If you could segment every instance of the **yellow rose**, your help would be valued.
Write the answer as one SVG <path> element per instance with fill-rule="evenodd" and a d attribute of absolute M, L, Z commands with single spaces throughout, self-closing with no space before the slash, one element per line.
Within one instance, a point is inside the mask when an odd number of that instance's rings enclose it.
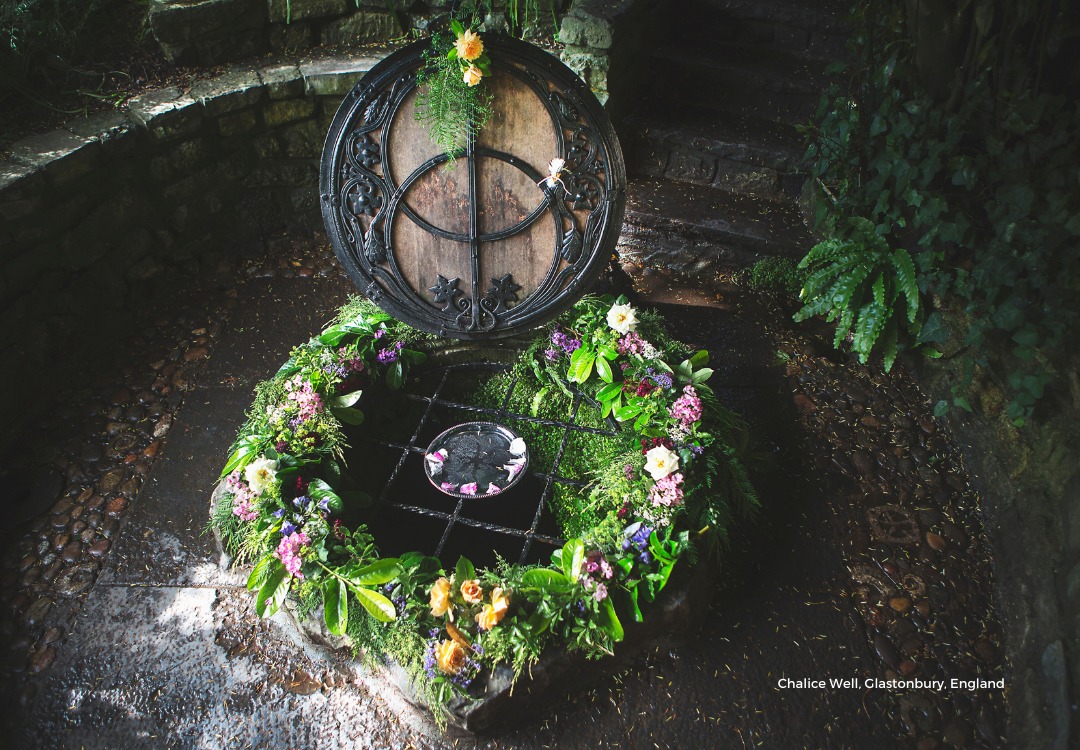
<path fill-rule="evenodd" d="M 466 659 L 466 654 L 465 650 L 459 643 L 454 640 L 443 640 L 435 649 L 436 660 L 439 667 L 444 673 L 452 675 L 457 673 L 464 666 Z"/>
<path fill-rule="evenodd" d="M 498 614 L 498 618 L 500 621 L 508 609 L 509 603 L 509 597 L 505 595 L 501 587 L 495 587 L 492 592 L 491 596 L 492 606 L 493 610 Z"/>
<path fill-rule="evenodd" d="M 471 65 L 464 71 L 463 78 L 464 82 L 470 87 L 475 86 L 481 81 L 483 75 L 481 70 L 476 65 Z"/>
<path fill-rule="evenodd" d="M 502 614 L 498 613 L 491 604 L 484 604 L 482 610 L 475 617 L 479 630 L 491 630 L 502 618 Z"/>
<path fill-rule="evenodd" d="M 430 601 L 431 611 L 434 616 L 439 617 L 445 615 L 450 609 L 450 582 L 447 578 L 442 577 L 435 582 L 430 591 Z"/>
<path fill-rule="evenodd" d="M 471 30 L 467 30 L 463 34 L 458 36 L 455 45 L 458 57 L 463 60 L 470 61 L 477 59 L 483 52 L 483 43 L 479 35 L 475 32 Z"/>
<path fill-rule="evenodd" d="M 461 584 L 460 590 L 463 597 L 468 604 L 477 604 L 481 602 L 483 598 L 483 590 L 478 580 L 473 579 L 465 581 Z"/>

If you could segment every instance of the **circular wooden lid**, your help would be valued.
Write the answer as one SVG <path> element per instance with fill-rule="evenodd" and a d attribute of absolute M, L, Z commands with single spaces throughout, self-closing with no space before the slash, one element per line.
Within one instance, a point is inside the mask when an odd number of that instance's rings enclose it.
<path fill-rule="evenodd" d="M 320 191 L 324 221 L 336 255 L 361 292 L 399 320 L 431 333 L 465 339 L 499 338 L 516 334 L 552 319 L 576 301 L 598 277 L 614 251 L 624 212 L 626 177 L 622 153 L 610 120 L 588 87 L 562 62 L 536 46 L 505 36 L 487 33 L 483 39 L 493 65 L 484 82 L 493 95 L 491 120 L 451 164 L 415 116 L 416 77 L 428 39 L 410 45 L 385 58 L 357 83 L 338 109 L 325 142 L 321 164 Z M 548 163 L 557 157 L 566 160 L 559 182 L 547 184 Z"/>

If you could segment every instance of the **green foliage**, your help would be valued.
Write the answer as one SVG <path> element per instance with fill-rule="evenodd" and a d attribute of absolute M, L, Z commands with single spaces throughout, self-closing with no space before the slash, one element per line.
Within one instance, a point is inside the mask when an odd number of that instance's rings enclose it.
<path fill-rule="evenodd" d="M 1057 374 L 1050 354 L 1074 333 L 1080 318 L 1080 252 L 1080 181 L 1077 177 L 1080 107 L 1069 94 L 1079 82 L 1076 34 L 1080 8 L 1057 0 L 1011 3 L 1000 0 L 977 0 L 959 5 L 946 33 L 920 16 L 908 17 L 909 5 L 896 0 L 883 0 L 856 8 L 851 63 L 834 69 L 844 78 L 821 102 L 807 155 L 815 178 L 829 200 L 818 204 L 818 222 L 826 233 L 844 237 L 848 217 L 869 218 L 878 236 L 911 252 L 922 292 L 932 291 L 963 308 L 971 322 L 964 336 L 964 356 L 985 365 L 989 348 L 995 351 L 1012 395 L 1007 414 L 1021 425 Z M 944 341 L 944 327 L 928 318 L 917 343 Z"/>
<path fill-rule="evenodd" d="M 826 314 L 829 321 L 837 323 L 834 346 L 839 346 L 851 332 L 853 349 L 864 364 L 876 345 L 884 356 L 885 370 L 890 370 L 896 358 L 899 332 L 903 330 L 916 337 L 921 327 L 919 316 L 920 300 L 915 271 L 910 255 L 902 248 L 892 250 L 867 219 L 857 217 L 850 220 L 853 230 L 851 239 L 829 239 L 816 245 L 798 265 L 809 273 L 800 296 L 806 304 L 794 317 L 797 322 L 815 315 Z"/>
<path fill-rule="evenodd" d="M 803 286 L 806 276 L 791 259 L 779 257 L 767 257 L 758 261 L 749 270 L 744 273 L 745 282 L 750 288 L 761 291 L 778 292 L 792 296 L 798 295 Z"/>
<path fill-rule="evenodd" d="M 23 78 L 48 55 L 63 57 L 70 55 L 79 44 L 80 35 L 103 5 L 99 0 L 7 0 L 0 4 L 0 57 L 0 89 Z"/>
<path fill-rule="evenodd" d="M 424 65 L 417 75 L 418 94 L 415 113 L 416 119 L 426 127 L 433 142 L 441 148 L 451 166 L 456 157 L 464 152 L 470 133 L 475 135 L 484 127 L 492 114 L 490 93 L 482 82 L 470 87 L 463 79 L 461 62 L 457 58 L 453 40 L 448 34 L 432 35 L 431 46 L 423 53 Z"/>

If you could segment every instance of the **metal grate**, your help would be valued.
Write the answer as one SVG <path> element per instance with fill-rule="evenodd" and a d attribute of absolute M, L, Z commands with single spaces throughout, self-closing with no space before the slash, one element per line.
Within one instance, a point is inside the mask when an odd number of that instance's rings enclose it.
<path fill-rule="evenodd" d="M 473 551 L 470 557 L 482 558 L 485 553 L 483 539 L 488 538 L 494 551 L 507 552 L 510 539 L 520 544 L 517 564 L 540 560 L 563 542 L 547 505 L 556 484 L 584 487 L 587 483 L 561 476 L 559 470 L 569 436 L 575 431 L 610 437 L 617 436 L 617 424 L 609 418 L 606 429 L 577 424 L 578 411 L 584 402 L 595 403 L 578 391 L 574 396 L 569 421 L 543 419 L 510 411 L 509 406 L 517 381 L 511 378 L 499 408 L 479 407 L 444 396 L 454 383 L 476 383 L 482 378 L 508 372 L 509 366 L 490 363 L 467 363 L 430 370 L 417 389 L 420 393 L 405 393 L 403 397 L 421 406 L 422 411 L 407 443 L 393 442 L 368 433 L 362 438 L 365 442 L 400 452 L 399 459 L 382 488 L 375 497 L 382 518 L 390 509 L 399 522 L 415 521 L 416 534 L 409 534 L 409 542 L 401 550 L 425 547 L 420 537 L 430 535 L 426 551 L 440 558 L 449 549 L 456 534 L 466 531 L 472 541 L 466 548 Z M 540 470 L 535 460 L 531 461 L 527 478 L 516 487 L 498 496 L 456 499 L 448 497 L 430 486 L 422 473 L 423 455 L 431 438 L 451 424 L 437 424 L 436 410 L 469 413 L 470 417 L 505 424 L 509 422 L 528 422 L 563 432 L 549 471 Z M 376 531 L 377 539 L 385 536 Z"/>

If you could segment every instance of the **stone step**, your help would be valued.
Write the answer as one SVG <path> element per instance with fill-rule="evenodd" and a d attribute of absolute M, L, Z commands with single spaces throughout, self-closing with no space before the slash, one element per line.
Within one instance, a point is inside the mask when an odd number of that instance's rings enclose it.
<path fill-rule="evenodd" d="M 736 270 L 747 267 L 763 257 L 774 256 L 800 259 L 811 246 L 813 240 L 794 204 L 726 192 L 708 186 L 663 179 L 633 178 L 628 183 L 627 211 L 618 248 L 622 259 L 639 266 L 663 269 L 674 274 L 691 277 L 705 283 Z"/>
<path fill-rule="evenodd" d="M 721 113 L 705 107 L 650 101 L 622 121 L 620 131 L 630 175 L 660 177 L 711 186 L 722 190 L 775 200 L 797 196 L 804 178 L 798 171 L 805 149 L 801 136 L 792 126 L 759 118 L 749 113 Z"/>
<path fill-rule="evenodd" d="M 687 0 L 680 16 L 686 19 L 693 19 L 693 23 L 677 24 L 683 39 L 717 43 L 734 42 L 767 46 L 819 60 L 829 61 L 842 58 L 845 54 L 847 34 L 846 28 L 847 4 L 844 0 L 727 0 Z"/>

